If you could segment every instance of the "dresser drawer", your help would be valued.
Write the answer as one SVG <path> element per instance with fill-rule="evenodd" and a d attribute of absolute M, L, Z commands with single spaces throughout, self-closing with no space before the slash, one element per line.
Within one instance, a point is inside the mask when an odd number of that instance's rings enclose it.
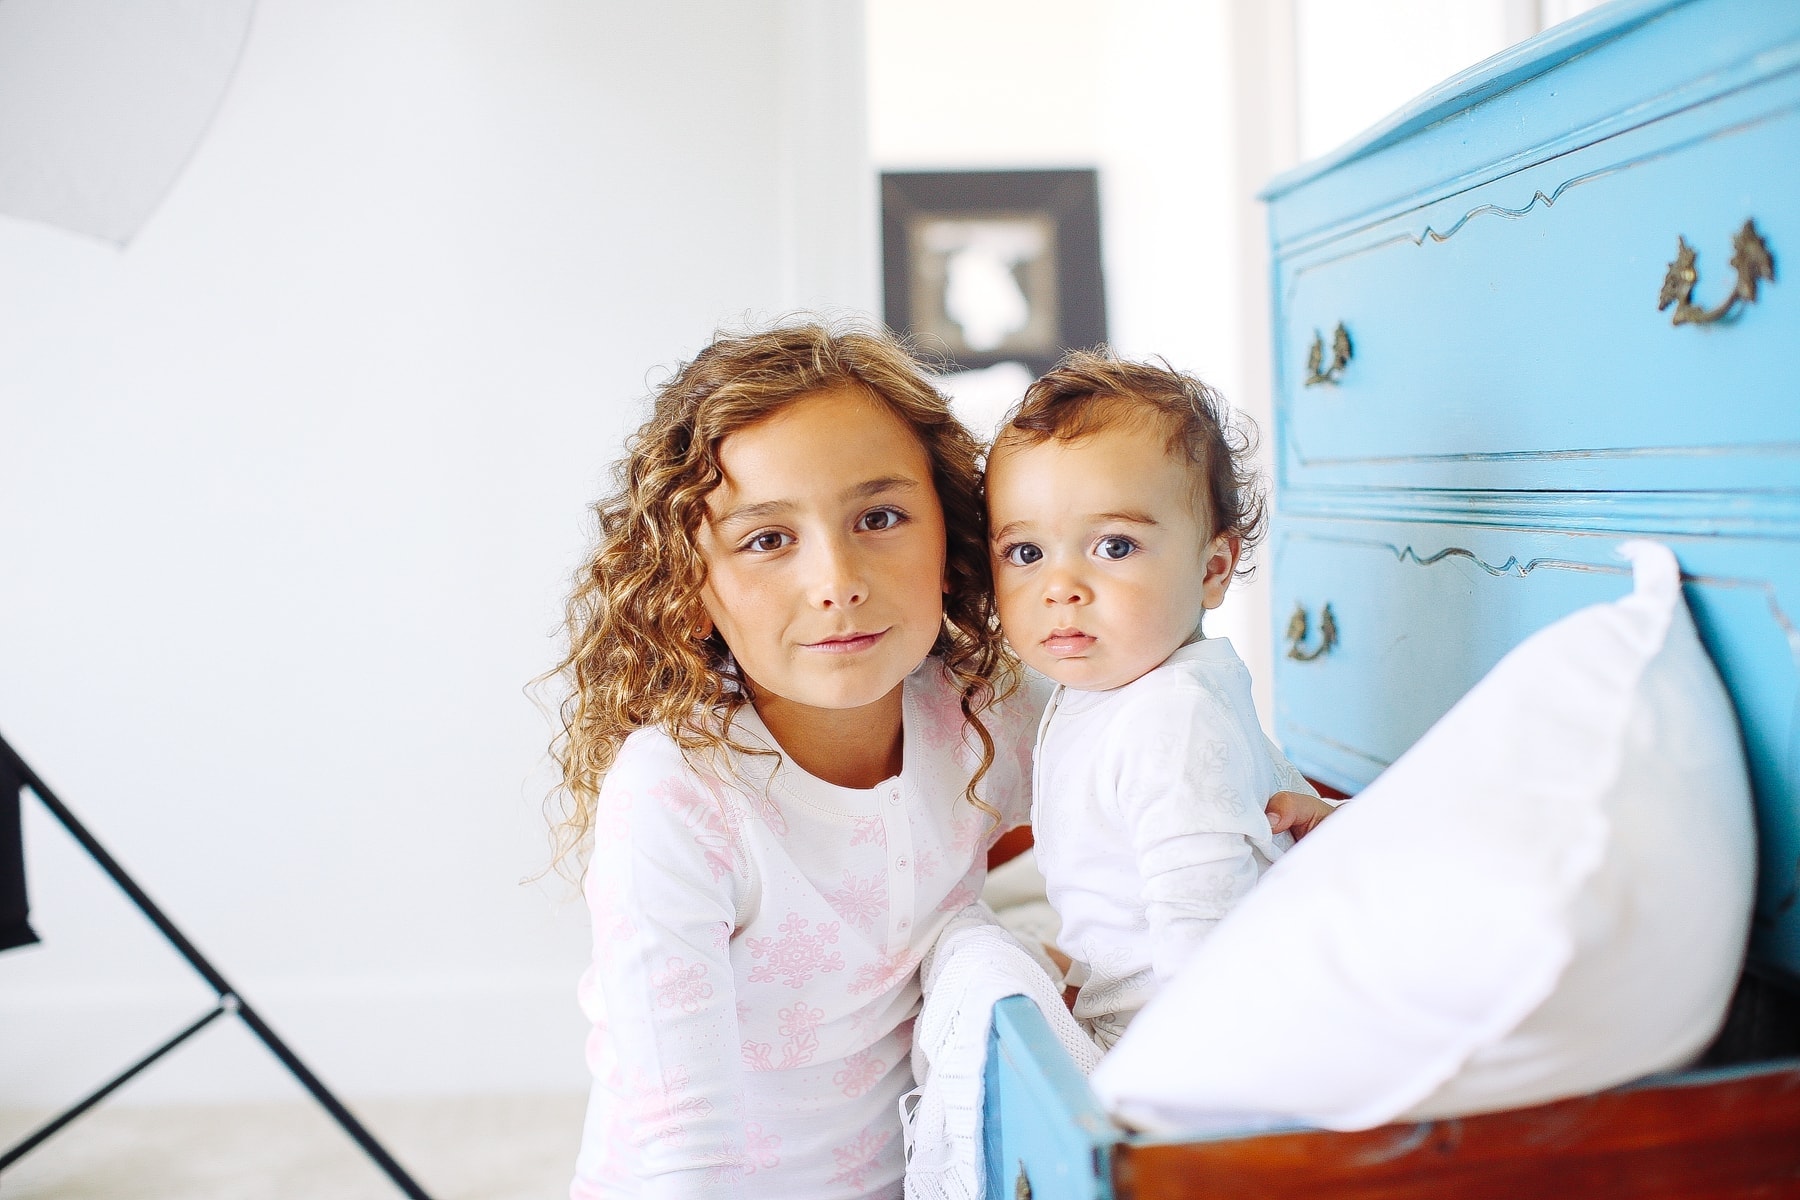
<path fill-rule="evenodd" d="M 1277 625 L 1276 722 L 1278 739 L 1297 766 L 1316 779 L 1353 792 L 1365 785 L 1409 746 L 1506 653 L 1531 633 L 1584 605 L 1616 599 L 1631 590 L 1627 566 L 1614 554 L 1620 536 L 1428 523 L 1288 519 L 1279 528 L 1272 550 Z M 1738 707 L 1759 810 L 1760 872 L 1752 954 L 1761 963 L 1800 980 L 1800 698 L 1800 537 L 1663 537 L 1683 563 L 1687 598 L 1702 637 Z M 1289 621 L 1303 611 L 1307 636 L 1295 641 Z M 1321 632 L 1327 605 L 1335 637 L 1327 650 Z"/>
<path fill-rule="evenodd" d="M 1284 251 L 1279 263 L 1276 340 L 1282 482 L 1289 487 L 1343 487 L 1586 490 L 1791 487 L 1800 476 L 1800 406 L 1793 398 L 1800 348 L 1800 256 L 1800 43 L 1784 67 L 1748 85 L 1605 140 L 1308 248 Z M 1694 304 L 1712 309 L 1732 294 L 1733 239 L 1750 219 L 1772 255 L 1775 280 L 1756 279 L 1756 299 L 1716 323 L 1675 326 L 1657 304 L 1680 238 L 1697 252 Z M 1332 331 L 1343 325 L 1352 357 L 1330 382 L 1307 384 L 1309 351 L 1317 337 L 1324 348 L 1320 373 L 1330 374 Z"/>

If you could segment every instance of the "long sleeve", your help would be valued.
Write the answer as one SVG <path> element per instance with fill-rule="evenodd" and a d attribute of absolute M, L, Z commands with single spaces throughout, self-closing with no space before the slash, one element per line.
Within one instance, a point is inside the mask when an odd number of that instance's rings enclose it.
<path fill-rule="evenodd" d="M 1249 891 L 1261 874 L 1254 844 L 1269 843 L 1271 836 L 1264 810 L 1267 789 L 1259 785 L 1258 763 L 1240 737 L 1238 727 L 1216 698 L 1196 687 L 1182 687 L 1127 706 L 1114 727 L 1130 729 L 1129 750 L 1118 757 L 1116 802 L 1122 827 L 1128 830 L 1142 882 L 1142 900 L 1149 927 L 1152 966 L 1159 982 L 1166 982 L 1184 965 L 1221 918 Z"/>
<path fill-rule="evenodd" d="M 596 1078 L 596 1105 L 611 1110 L 606 1120 L 590 1116 L 578 1169 L 577 1195 L 583 1182 L 598 1192 L 610 1172 L 629 1171 L 643 1197 L 734 1197 L 757 1130 L 746 1122 L 736 989 L 729 949 L 743 865 L 720 802 L 685 769 L 671 746 L 654 744 L 635 756 L 629 742 L 603 787 L 586 890 L 594 927 L 594 967 L 584 984 L 584 1003 L 596 1023 L 589 1056 Z"/>

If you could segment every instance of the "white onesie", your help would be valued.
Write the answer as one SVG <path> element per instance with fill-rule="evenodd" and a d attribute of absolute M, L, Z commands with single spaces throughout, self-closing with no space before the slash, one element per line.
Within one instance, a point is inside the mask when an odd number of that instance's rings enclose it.
<path fill-rule="evenodd" d="M 1081 987 L 1074 1011 L 1104 1050 L 1112 1046 L 1131 1017 L 1188 961 L 1199 943 L 1293 841 L 1287 833 L 1272 836 L 1264 810 L 1275 791 L 1314 791 L 1262 732 L 1255 714 L 1248 673 L 1227 639 L 1207 639 L 1182 647 L 1161 665 L 1131 683 L 1107 692 L 1057 688 L 1040 723 L 1036 746 L 1032 818 L 1037 854 L 1050 901 L 1062 922 L 1059 946 L 1075 961 L 1069 981 Z"/>

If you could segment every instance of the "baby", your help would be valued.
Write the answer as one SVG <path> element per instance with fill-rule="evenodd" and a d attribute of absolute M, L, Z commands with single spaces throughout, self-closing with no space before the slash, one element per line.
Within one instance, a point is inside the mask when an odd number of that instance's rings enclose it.
<path fill-rule="evenodd" d="M 1075 353 L 1033 384 L 998 433 L 988 461 L 986 483 L 995 584 L 1003 633 L 1024 662 L 1058 684 L 1037 733 L 1032 818 L 1038 858 L 1078 994 L 1072 1011 L 1105 1050 L 1154 992 L 1180 969 L 1215 925 L 1292 843 L 1289 833 L 1273 834 L 1261 801 L 1277 791 L 1314 792 L 1260 730 L 1245 668 L 1227 640 L 1202 637 L 1202 614 L 1222 603 L 1242 555 L 1260 535 L 1264 517 L 1246 435 L 1227 421 L 1223 399 L 1198 380 L 1163 366 L 1127 362 L 1099 353 Z"/>

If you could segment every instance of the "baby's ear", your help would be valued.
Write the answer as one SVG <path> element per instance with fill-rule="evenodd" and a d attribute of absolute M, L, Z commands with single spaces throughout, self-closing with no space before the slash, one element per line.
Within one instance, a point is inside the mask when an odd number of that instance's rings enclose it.
<path fill-rule="evenodd" d="M 1219 535 L 1209 543 L 1204 553 L 1203 574 L 1203 608 L 1210 610 L 1221 606 L 1235 573 L 1243 539 L 1234 535 Z"/>

